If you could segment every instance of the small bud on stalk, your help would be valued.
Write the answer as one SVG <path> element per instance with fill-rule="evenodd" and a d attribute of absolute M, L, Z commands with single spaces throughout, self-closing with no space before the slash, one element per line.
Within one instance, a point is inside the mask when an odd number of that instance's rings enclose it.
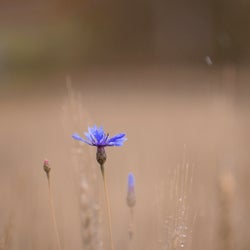
<path fill-rule="evenodd" d="M 51 169 L 49 165 L 49 160 L 45 159 L 44 161 L 43 168 L 47 175 L 48 176 Z"/>

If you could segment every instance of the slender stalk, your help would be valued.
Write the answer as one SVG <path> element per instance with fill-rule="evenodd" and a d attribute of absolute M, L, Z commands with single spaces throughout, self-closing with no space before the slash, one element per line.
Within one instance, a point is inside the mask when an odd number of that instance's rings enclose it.
<path fill-rule="evenodd" d="M 57 247 L 58 250 L 62 250 L 61 244 L 59 236 L 58 228 L 56 220 L 54 205 L 51 189 L 50 177 L 49 173 L 49 172 L 45 174 L 47 174 L 48 184 L 49 193 L 50 205 L 52 216 L 55 232 L 56 235 Z"/>
<path fill-rule="evenodd" d="M 104 165 L 102 164 L 100 164 L 103 180 L 105 196 L 106 205 L 108 216 L 109 232 L 109 236 L 110 240 L 111 250 L 115 249 L 113 247 L 113 239 L 112 232 L 111 219 L 110 204 L 109 200 L 108 191 L 107 187 L 105 174 L 104 171 Z"/>
<path fill-rule="evenodd" d="M 134 249 L 133 244 L 134 228 L 134 212 L 133 207 L 130 207 L 130 214 L 129 218 L 130 216 L 129 220 L 130 220 L 128 232 L 129 240 L 129 245 L 128 249 L 132 250 Z"/>
<path fill-rule="evenodd" d="M 134 212 L 133 207 L 130 207 L 130 228 L 131 232 L 130 230 L 130 235 L 129 235 L 131 239 L 133 238 L 134 228 Z"/>

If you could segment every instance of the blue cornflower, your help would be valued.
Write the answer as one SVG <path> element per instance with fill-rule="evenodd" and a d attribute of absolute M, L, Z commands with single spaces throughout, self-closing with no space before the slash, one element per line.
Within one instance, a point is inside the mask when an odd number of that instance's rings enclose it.
<path fill-rule="evenodd" d="M 95 124 L 93 127 L 89 127 L 87 132 L 84 133 L 86 139 L 85 139 L 81 137 L 77 134 L 76 133 L 72 135 L 73 138 L 77 140 L 81 141 L 89 145 L 98 147 L 115 146 L 122 146 L 125 140 L 126 141 L 127 140 L 124 133 L 120 133 L 112 137 L 109 137 L 109 134 L 106 134 L 101 126 L 98 128 Z"/>
<path fill-rule="evenodd" d="M 124 133 L 120 133 L 112 137 L 109 137 L 109 134 L 104 132 L 103 128 L 101 127 L 98 128 L 95 124 L 93 127 L 89 127 L 87 132 L 84 133 L 86 138 L 81 137 L 77 134 L 76 133 L 72 135 L 73 138 L 80 141 L 92 146 L 96 146 L 97 148 L 96 158 L 98 162 L 101 166 L 102 169 L 105 162 L 107 157 L 106 158 L 105 147 L 108 146 L 122 146 L 123 144 L 127 139 Z"/>

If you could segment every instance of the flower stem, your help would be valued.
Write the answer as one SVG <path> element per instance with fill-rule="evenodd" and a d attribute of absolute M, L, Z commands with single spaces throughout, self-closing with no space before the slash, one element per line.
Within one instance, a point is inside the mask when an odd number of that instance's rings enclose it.
<path fill-rule="evenodd" d="M 110 205 L 108 193 L 107 187 L 105 174 L 104 171 L 104 165 L 102 164 L 100 164 L 103 180 L 105 196 L 106 206 L 107 211 L 108 215 L 109 232 L 109 236 L 110 240 L 111 250 L 115 249 L 113 247 L 113 238 L 112 234 L 111 219 Z"/>
<path fill-rule="evenodd" d="M 134 237 L 134 212 L 133 207 L 130 207 L 129 224 L 128 232 L 129 240 L 128 245 L 129 243 L 128 248 L 129 250 L 133 250 L 134 248 L 134 242 L 133 244 L 134 240 L 133 241 Z"/>
<path fill-rule="evenodd" d="M 52 216 L 54 226 L 55 230 L 57 245 L 58 250 L 62 250 L 61 243 L 60 241 L 58 229 L 56 219 L 54 205 L 51 189 L 50 176 L 48 172 L 47 174 L 48 183 L 49 193 L 50 205 Z"/>

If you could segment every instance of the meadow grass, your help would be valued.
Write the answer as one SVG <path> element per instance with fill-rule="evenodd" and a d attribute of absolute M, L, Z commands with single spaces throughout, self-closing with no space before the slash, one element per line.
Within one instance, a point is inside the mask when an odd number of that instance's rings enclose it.
<path fill-rule="evenodd" d="M 218 179 L 218 199 L 220 210 L 219 209 L 218 224 L 218 249 L 224 250 L 228 250 L 235 249 L 235 238 L 234 240 L 235 233 L 233 232 L 234 228 L 233 215 L 233 210 L 234 210 L 233 206 L 235 202 L 235 178 L 232 173 L 231 171 L 223 171 L 220 175 Z"/>
<path fill-rule="evenodd" d="M 239 167 L 240 171 L 218 172 L 219 166 L 213 168 L 209 157 L 202 155 L 203 151 L 198 148 L 197 156 L 193 153 L 191 158 L 198 159 L 198 165 L 192 163 L 185 155 L 178 158 L 181 163 L 165 160 L 165 155 L 160 154 L 158 162 L 158 153 L 173 150 L 165 149 L 159 149 L 157 140 L 150 142 L 154 146 L 148 145 L 143 145 L 144 139 L 143 135 L 150 128 L 155 128 L 151 123 L 141 133 L 136 131 L 129 139 L 128 144 L 133 150 L 124 149 L 128 157 L 133 153 L 132 159 L 123 159 L 122 166 L 130 165 L 126 168 L 117 170 L 119 166 L 118 154 L 111 154 L 107 171 L 107 178 L 105 182 L 109 189 L 113 232 L 114 249 L 125 250 L 176 250 L 213 249 L 224 250 L 249 248 L 249 241 L 246 234 L 248 226 L 244 218 L 248 216 L 247 183 L 247 176 L 242 176 L 245 170 Z M 105 194 L 100 169 L 95 160 L 95 152 L 92 148 L 74 141 L 70 137 L 73 131 L 81 131 L 93 122 L 83 104 L 83 97 L 73 89 L 68 78 L 67 88 L 68 94 L 62 107 L 64 136 L 68 140 L 65 144 L 71 157 L 70 164 L 65 164 L 67 168 L 58 168 L 53 174 L 54 211 L 58 224 L 58 237 L 62 244 L 61 249 L 66 250 L 66 245 L 73 245 L 71 237 L 78 240 L 80 247 L 74 249 L 95 250 L 110 250 L 110 240 L 108 236 L 108 214 L 105 207 Z M 2 196 L 2 211 L 14 208 L 18 211 L 17 220 L 11 223 L 2 221 L 0 235 L 0 249 L 12 250 L 50 250 L 55 249 L 56 235 L 45 205 L 47 196 L 43 200 L 44 178 L 40 180 L 30 169 L 24 174 L 18 171 L 17 183 L 20 177 L 24 179 L 17 185 L 13 185 L 13 190 L 21 188 L 11 203 Z M 125 188 L 121 188 L 126 182 L 126 175 L 131 169 L 135 171 L 138 182 L 138 192 L 136 198 L 136 206 L 127 207 Z M 76 205 L 69 210 L 61 206 L 69 201 L 68 194 L 77 197 Z M 67 221 L 63 216 L 73 214 L 79 223 L 71 224 L 67 229 Z M 74 188 L 67 188 L 71 181 L 70 177 L 63 179 L 61 172 L 74 176 L 73 184 Z M 21 198 L 24 190 L 29 194 L 33 194 L 34 200 Z M 57 184 L 66 179 L 62 191 L 58 188 Z M 219 118 L 221 113 L 226 114 L 233 120 L 231 116 L 223 109 L 217 112 Z M 57 157 L 64 161 L 67 157 L 59 152 Z M 17 199 L 24 200 L 25 206 L 19 206 Z M 158 167 L 161 173 L 160 177 L 154 172 Z M 152 177 L 148 178 L 150 167 L 152 172 Z M 224 120 L 219 124 L 223 130 Z M 148 152 L 145 148 L 149 146 L 152 151 Z M 52 152 L 58 152 L 61 145 Z M 221 147 L 225 146 L 226 142 L 221 142 Z M 155 160 L 155 166 L 149 165 Z M 33 191 L 29 189 L 35 183 Z M 27 210 L 24 218 L 21 214 Z M 64 190 L 69 191 L 64 197 Z M 13 231 L 13 224 L 18 226 Z M 245 182 L 239 183 L 238 180 L 245 180 Z M 202 141 L 198 146 L 204 146 Z M 213 235 L 206 234 L 208 230 Z M 197 181 L 196 176 L 202 177 Z M 197 113 L 192 113 L 194 118 Z M 149 184 L 148 179 L 153 180 Z M 159 128 L 164 128 L 165 124 Z"/>
<path fill-rule="evenodd" d="M 71 150 L 72 158 L 72 168 L 74 172 L 76 187 L 76 192 L 78 193 L 79 201 L 79 217 L 81 222 L 81 226 L 82 248 L 88 250 L 98 250 L 103 248 L 103 241 L 101 238 L 101 226 L 102 220 L 100 216 L 100 195 L 99 186 L 96 184 L 98 176 L 97 170 L 98 170 L 94 161 L 94 156 L 91 151 L 87 146 L 78 144 L 72 140 L 72 146 Z M 88 114 L 84 108 L 81 101 L 81 96 L 76 93 L 73 89 L 70 77 L 67 77 L 66 81 L 67 91 L 67 97 L 63 106 L 63 123 L 65 130 L 65 134 L 71 135 L 73 131 L 81 130 L 84 124 L 87 128 L 87 124 L 91 121 Z"/>
<path fill-rule="evenodd" d="M 54 205 L 54 201 L 51 188 L 51 178 L 50 173 L 51 169 L 49 165 L 49 161 L 47 160 L 44 161 L 44 167 L 43 165 L 44 170 L 46 173 L 48 183 L 49 197 L 50 206 L 52 218 L 53 219 L 53 223 L 55 231 L 57 245 L 57 249 L 60 250 L 62 250 L 61 242 L 59 234 L 57 222 L 56 217 L 55 209 Z"/>
<path fill-rule="evenodd" d="M 160 183 L 156 187 L 156 199 L 158 219 L 158 245 L 156 249 L 172 249 L 170 250 L 179 249 L 191 249 L 192 237 L 193 232 L 193 228 L 197 211 L 192 209 L 190 202 L 190 198 L 192 195 L 192 186 L 194 166 L 190 166 L 184 159 L 183 162 L 170 170 L 169 171 L 166 180 Z"/>
<path fill-rule="evenodd" d="M 189 198 L 191 194 L 194 168 L 187 163 L 184 157 L 183 162 L 172 170 L 163 186 L 158 186 L 156 197 L 158 206 L 164 206 L 157 209 L 160 210 L 164 209 L 166 213 L 162 214 L 159 210 L 160 217 L 158 222 L 161 228 L 158 233 L 158 242 L 155 249 L 190 249 L 192 238 L 192 234 L 193 224 L 195 220 L 195 212 L 191 211 Z M 111 222 L 111 216 L 110 212 L 106 178 L 102 171 L 104 193 L 107 206 L 108 228 L 110 237 L 109 238 L 110 243 L 103 245 L 101 239 L 97 240 L 98 237 L 93 237 L 94 233 L 100 232 L 100 224 L 93 222 L 95 213 L 92 201 L 96 193 L 90 192 L 90 186 L 96 185 L 93 180 L 97 181 L 97 177 L 96 172 L 93 168 L 93 158 L 87 146 L 77 143 L 73 143 L 73 163 L 76 176 L 82 176 L 76 179 L 78 183 L 81 179 L 80 192 L 80 216 L 82 224 L 83 249 L 105 249 L 105 245 L 110 245 L 110 249 L 114 249 L 113 244 Z M 73 132 L 78 127 L 83 115 L 83 108 L 79 99 L 73 89 L 69 78 L 67 81 L 68 97 L 67 104 L 64 108 L 67 112 L 68 117 L 73 116 L 75 125 L 72 130 Z M 135 235 L 134 200 L 133 205 L 129 205 L 128 240 L 128 249 L 137 249 L 134 239 Z M 99 211 L 101 201 L 96 200 L 96 205 Z M 90 120 L 86 114 L 85 116 L 89 122 Z M 129 203 L 127 198 L 127 204 Z"/>
<path fill-rule="evenodd" d="M 0 237 L 0 249 L 2 250 L 11 249 L 11 244 L 13 239 L 12 239 L 14 218 L 13 215 L 10 215 L 7 223 L 4 227 L 4 230 L 1 236 Z"/>

